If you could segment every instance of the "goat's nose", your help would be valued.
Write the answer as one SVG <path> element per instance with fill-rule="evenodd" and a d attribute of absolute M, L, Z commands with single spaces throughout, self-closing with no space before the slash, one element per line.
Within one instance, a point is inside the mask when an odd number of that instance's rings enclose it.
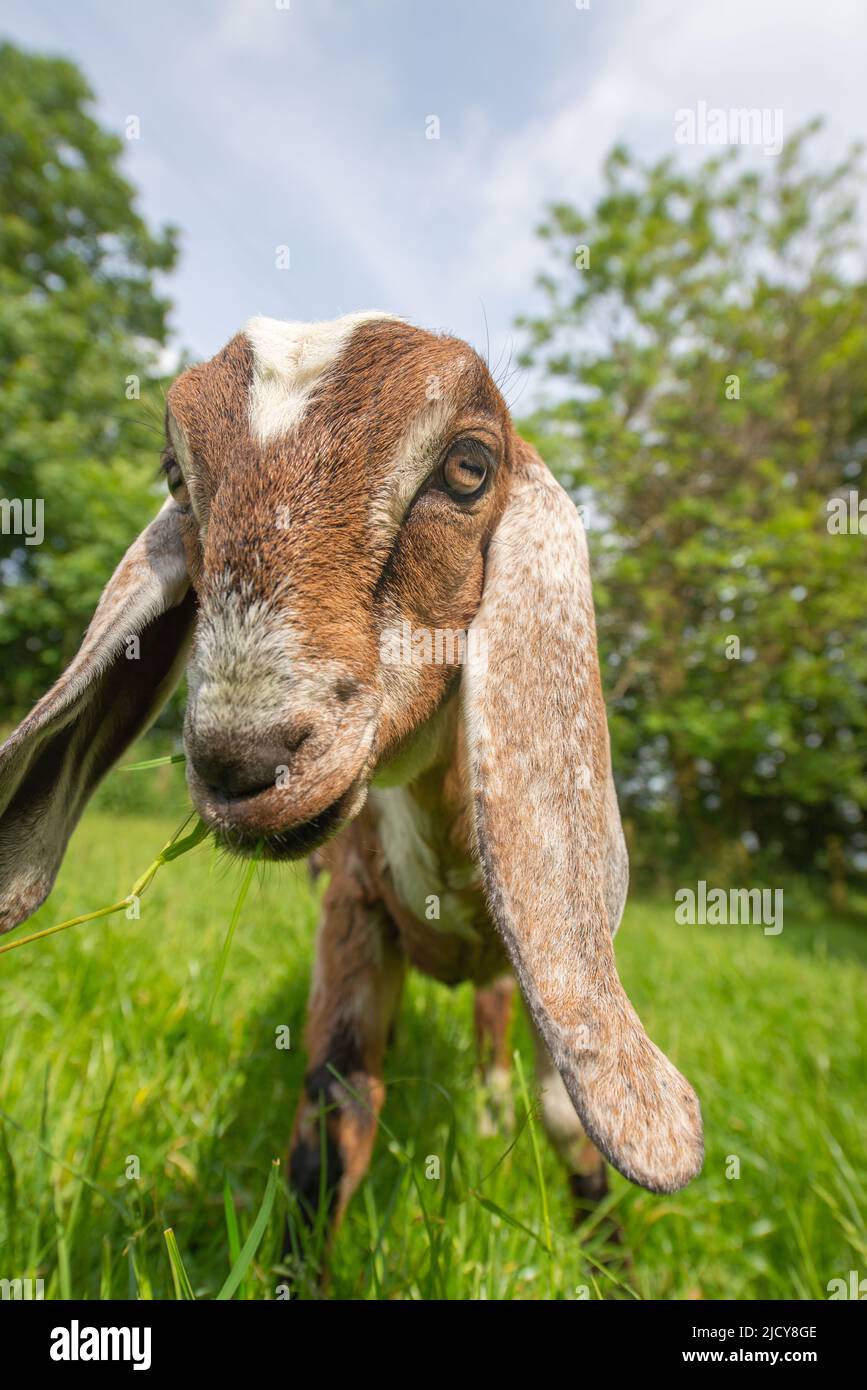
<path fill-rule="evenodd" d="M 194 746 L 190 753 L 195 774 L 210 790 L 230 799 L 256 795 L 275 786 L 282 769 L 288 768 L 295 753 L 308 736 L 309 730 L 297 730 L 288 739 L 262 739 L 254 747 L 246 746 L 242 752 L 231 747 L 215 745 L 212 741 L 206 746 Z"/>

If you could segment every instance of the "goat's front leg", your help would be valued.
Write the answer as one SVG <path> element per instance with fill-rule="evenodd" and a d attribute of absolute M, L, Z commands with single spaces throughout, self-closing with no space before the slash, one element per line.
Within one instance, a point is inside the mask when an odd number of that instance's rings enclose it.
<path fill-rule="evenodd" d="M 324 899 L 324 914 L 317 937 L 316 958 L 306 1034 L 308 1061 L 305 1086 L 296 1114 L 289 1154 L 289 1183 L 308 1219 L 314 1218 L 324 1191 L 328 1206 L 329 1227 L 333 1233 L 369 1163 L 385 1092 L 382 1076 L 384 1052 L 402 988 L 404 965 L 384 909 L 365 901 L 363 885 L 337 867 Z"/>
<path fill-rule="evenodd" d="M 477 1064 L 482 1080 L 482 1090 L 480 1098 L 479 1129 L 484 1137 L 500 1134 L 505 1129 L 511 1128 L 514 1122 L 511 1086 L 511 1061 L 509 1040 L 515 983 L 512 975 L 499 977 L 493 984 L 476 989 L 474 1004 L 474 1024 Z"/>

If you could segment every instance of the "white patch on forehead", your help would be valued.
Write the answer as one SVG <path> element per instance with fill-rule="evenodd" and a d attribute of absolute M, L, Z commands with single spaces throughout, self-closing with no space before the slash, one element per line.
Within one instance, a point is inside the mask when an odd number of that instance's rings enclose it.
<path fill-rule="evenodd" d="M 249 415 L 252 434 L 262 443 L 289 432 L 300 423 L 311 397 L 340 357 L 357 327 L 370 321 L 395 320 L 397 316 L 373 310 L 349 314 L 335 320 L 308 323 L 283 321 L 260 316 L 250 319 L 243 330 L 253 350 L 253 376 L 249 396 Z"/>

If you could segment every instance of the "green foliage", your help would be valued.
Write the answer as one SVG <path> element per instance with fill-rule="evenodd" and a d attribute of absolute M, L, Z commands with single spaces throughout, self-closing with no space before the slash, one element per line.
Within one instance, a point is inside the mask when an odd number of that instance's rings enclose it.
<path fill-rule="evenodd" d="M 826 1298 L 828 1281 L 864 1266 L 867 1189 L 860 1159 L 867 1139 L 861 1084 L 867 1033 L 864 918 L 836 919 L 804 890 L 787 886 L 784 931 L 767 937 L 760 927 L 677 926 L 672 903 L 633 897 L 617 940 L 618 968 L 648 1030 L 697 1087 L 705 1118 L 707 1153 L 703 1173 L 688 1189 L 667 1198 L 648 1194 L 615 1175 L 601 1213 L 575 1232 L 566 1178 L 535 1117 L 527 1124 L 520 1074 L 513 1077 L 516 1122 L 487 1137 L 479 1131 L 483 1097 L 475 1072 L 470 985 L 452 991 L 412 973 L 386 1070 L 387 1097 L 371 1171 L 354 1198 L 332 1253 L 332 1297 L 375 1299 L 574 1299 L 585 1289 L 589 1298 Z M 228 1281 L 234 1299 L 274 1299 L 282 1286 L 315 1299 L 324 1233 L 306 1239 L 290 1207 L 297 1253 L 281 1265 L 285 1192 L 268 1208 L 271 1162 L 286 1155 L 293 1111 L 304 1084 L 303 1022 L 321 885 L 312 888 L 302 865 L 258 869 L 244 906 L 210 1024 L 208 1013 L 225 933 L 246 866 L 220 859 L 204 844 L 160 872 L 142 901 L 139 921 L 119 916 L 85 924 L 2 958 L 0 1001 L 0 1264 L 6 1276 L 44 1277 L 46 1298 L 171 1298 L 189 1287 L 197 1298 L 215 1298 Z M 90 811 L 73 838 L 55 893 L 25 931 L 122 897 L 176 825 L 174 804 L 159 817 L 130 818 L 119 836 L 115 814 Z M 529 1031 L 520 1015 L 514 1033 L 533 1113 L 537 1109 Z M 614 1252 L 607 1238 L 606 1211 L 623 1228 L 624 1251 Z M 291 1048 L 275 1047 L 276 1030 L 289 1026 Z M 183 769 L 168 768 L 183 804 Z M 440 1177 L 430 1177 L 430 1155 L 440 1159 Z M 177 1246 L 170 1257 L 164 1232 L 169 1227 Z"/>
<path fill-rule="evenodd" d="M 64 60 L 28 55 L 5 43 L 0 51 L 0 496 L 44 501 L 45 540 L 28 546 L 21 535 L 0 535 L 0 720 L 25 712 L 74 653 L 107 578 L 146 517 L 156 509 L 158 492 L 154 485 L 162 409 L 156 374 L 158 348 L 166 343 L 168 303 L 155 292 L 155 275 L 171 270 L 176 258 L 175 232 L 151 233 L 135 209 L 132 189 L 119 171 L 122 141 L 102 129 L 91 114 L 92 96 L 76 66 Z M 139 377 L 141 399 L 128 398 L 132 376 Z"/>
<path fill-rule="evenodd" d="M 839 836 L 853 856 L 866 847 L 862 818 L 867 807 L 867 630 L 863 621 L 867 536 L 828 534 L 828 498 L 857 489 L 867 498 L 867 280 L 856 212 L 861 156 L 855 150 L 834 167 L 816 169 L 809 159 L 811 126 L 757 172 L 740 166 L 737 150 L 711 159 L 690 175 L 668 160 L 647 167 L 616 148 L 605 163 L 605 192 L 586 214 L 566 205 L 553 206 L 540 233 L 549 245 L 552 267 L 539 279 L 548 303 L 543 317 L 521 321 L 529 334 L 526 359 L 545 369 L 554 402 L 529 421 L 528 434 L 588 508 L 603 660 L 625 810 L 651 834 L 643 843 L 680 861 L 751 831 L 769 852 L 806 864 Z M 740 639 L 739 660 L 726 653 L 731 636 Z"/>

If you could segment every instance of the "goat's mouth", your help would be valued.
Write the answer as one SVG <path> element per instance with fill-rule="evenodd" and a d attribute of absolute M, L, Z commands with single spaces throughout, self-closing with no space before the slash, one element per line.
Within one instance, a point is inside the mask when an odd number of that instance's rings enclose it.
<path fill-rule="evenodd" d="M 288 828 L 259 835 L 247 828 L 241 829 L 226 825 L 213 828 L 219 846 L 232 854 L 245 858 L 253 857 L 276 861 L 290 861 L 305 857 L 328 840 L 357 812 L 364 800 L 354 785 L 348 791 L 317 814 Z"/>
<path fill-rule="evenodd" d="M 308 796 L 305 805 L 292 798 L 287 806 L 287 794 L 271 785 L 234 798 L 203 784 L 188 763 L 188 785 L 199 814 L 212 831 L 219 847 L 241 857 L 259 857 L 271 860 L 292 860 L 304 857 L 338 832 L 363 806 L 367 793 L 366 763 L 332 800 L 327 800 L 327 791 L 323 787 L 324 797 Z"/>
<path fill-rule="evenodd" d="M 362 728 L 361 737 L 351 729 L 349 738 L 336 736 L 329 749 L 319 749 L 309 763 L 293 769 L 275 767 L 283 775 L 262 785 L 249 785 L 248 779 L 225 777 L 221 784 L 216 778 L 205 780 L 202 773 L 214 772 L 213 766 L 200 756 L 198 768 L 195 753 L 187 761 L 187 783 L 194 804 L 222 848 L 239 856 L 283 860 L 300 859 L 330 838 L 358 813 L 365 802 L 372 759 L 374 726 L 371 720 Z"/>

